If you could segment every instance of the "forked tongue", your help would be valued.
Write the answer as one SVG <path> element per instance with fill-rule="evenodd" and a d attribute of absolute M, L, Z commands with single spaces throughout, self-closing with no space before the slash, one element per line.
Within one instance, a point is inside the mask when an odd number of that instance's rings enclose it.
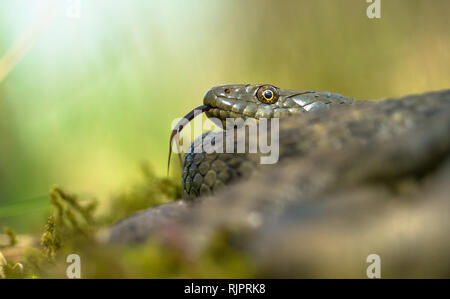
<path fill-rule="evenodd" d="M 179 147 L 179 134 L 187 124 L 197 116 L 211 109 L 211 107 L 206 105 L 202 105 L 196 108 L 195 108 L 190 112 L 183 118 L 182 118 L 174 128 L 171 133 L 170 140 L 169 149 L 168 166 L 167 171 L 167 175 L 169 175 L 170 163 L 172 151 L 172 145 L 174 138 L 176 141 L 180 163 L 180 166 L 182 162 L 181 157 L 181 151 Z"/>

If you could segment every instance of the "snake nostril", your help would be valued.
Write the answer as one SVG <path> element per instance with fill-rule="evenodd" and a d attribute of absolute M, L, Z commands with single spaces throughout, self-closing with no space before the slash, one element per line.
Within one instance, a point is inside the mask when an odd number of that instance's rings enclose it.
<path fill-rule="evenodd" d="M 230 93 L 230 89 L 227 88 L 223 91 L 227 94 L 229 94 Z"/>

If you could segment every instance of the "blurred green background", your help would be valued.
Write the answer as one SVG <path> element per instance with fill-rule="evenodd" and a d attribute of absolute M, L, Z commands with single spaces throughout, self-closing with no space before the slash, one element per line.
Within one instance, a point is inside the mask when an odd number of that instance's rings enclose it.
<path fill-rule="evenodd" d="M 82 0 L 79 18 L 68 13 L 69 5 L 78 1 L 22 0 L 0 0 L 0 121 L 0 226 L 7 225 L 19 230 L 30 229 L 38 220 L 41 224 L 48 205 L 47 191 L 55 183 L 77 192 L 97 196 L 104 205 L 114 192 L 128 188 L 139 179 L 138 163 L 143 160 L 149 161 L 158 175 L 165 175 L 169 133 L 172 120 L 183 115 L 201 103 L 205 91 L 211 86 L 227 83 L 270 83 L 284 88 L 332 91 L 363 99 L 377 99 L 446 88 L 450 87 L 450 0 L 382 0 L 381 20 L 369 20 L 366 15 L 367 4 L 365 0 L 296 0 L 288 1 L 244 0 L 167 0 L 163 1 L 129 0 Z"/>

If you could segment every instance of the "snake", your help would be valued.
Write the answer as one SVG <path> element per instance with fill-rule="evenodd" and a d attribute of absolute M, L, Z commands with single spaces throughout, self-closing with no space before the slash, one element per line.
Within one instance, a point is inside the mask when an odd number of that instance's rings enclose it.
<path fill-rule="evenodd" d="M 278 118 L 282 119 L 294 115 L 330 109 L 337 106 L 354 104 L 358 100 L 335 93 L 310 90 L 298 90 L 282 89 L 270 84 L 227 84 L 213 87 L 208 90 L 203 99 L 203 104 L 190 111 L 174 128 L 170 136 L 169 169 L 173 143 L 187 123 L 201 113 L 205 113 L 208 118 L 225 128 L 229 119 L 253 119 L 257 120 Z M 193 199 L 214 194 L 228 185 L 248 177 L 260 167 L 256 159 L 247 153 L 217 153 L 196 152 L 194 149 L 198 142 L 206 139 L 213 140 L 222 133 L 213 131 L 204 133 L 190 145 L 190 150 L 185 153 L 183 159 L 179 158 L 182 164 L 181 181 L 184 199 Z"/>

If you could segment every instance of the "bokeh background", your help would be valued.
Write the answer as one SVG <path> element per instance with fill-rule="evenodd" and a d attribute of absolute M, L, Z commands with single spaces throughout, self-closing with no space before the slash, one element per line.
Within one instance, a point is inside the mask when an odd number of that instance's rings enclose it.
<path fill-rule="evenodd" d="M 381 19 L 371 20 L 366 17 L 366 0 L 286 0 L 280 1 L 258 0 L 80 0 L 80 15 L 69 6 L 78 4 L 76 0 L 0 0 L 0 227 L 6 225 L 18 230 L 28 230 L 45 216 L 48 203 L 47 192 L 55 183 L 77 192 L 97 197 L 103 205 L 117 191 L 128 187 L 141 178 L 138 169 L 139 161 L 149 161 L 158 175 L 165 176 L 170 126 L 174 118 L 182 116 L 201 103 L 205 91 L 211 86 L 227 83 L 269 83 L 285 88 L 331 91 L 362 99 L 377 99 L 441 89 L 450 87 L 450 0 L 382 0 Z"/>

